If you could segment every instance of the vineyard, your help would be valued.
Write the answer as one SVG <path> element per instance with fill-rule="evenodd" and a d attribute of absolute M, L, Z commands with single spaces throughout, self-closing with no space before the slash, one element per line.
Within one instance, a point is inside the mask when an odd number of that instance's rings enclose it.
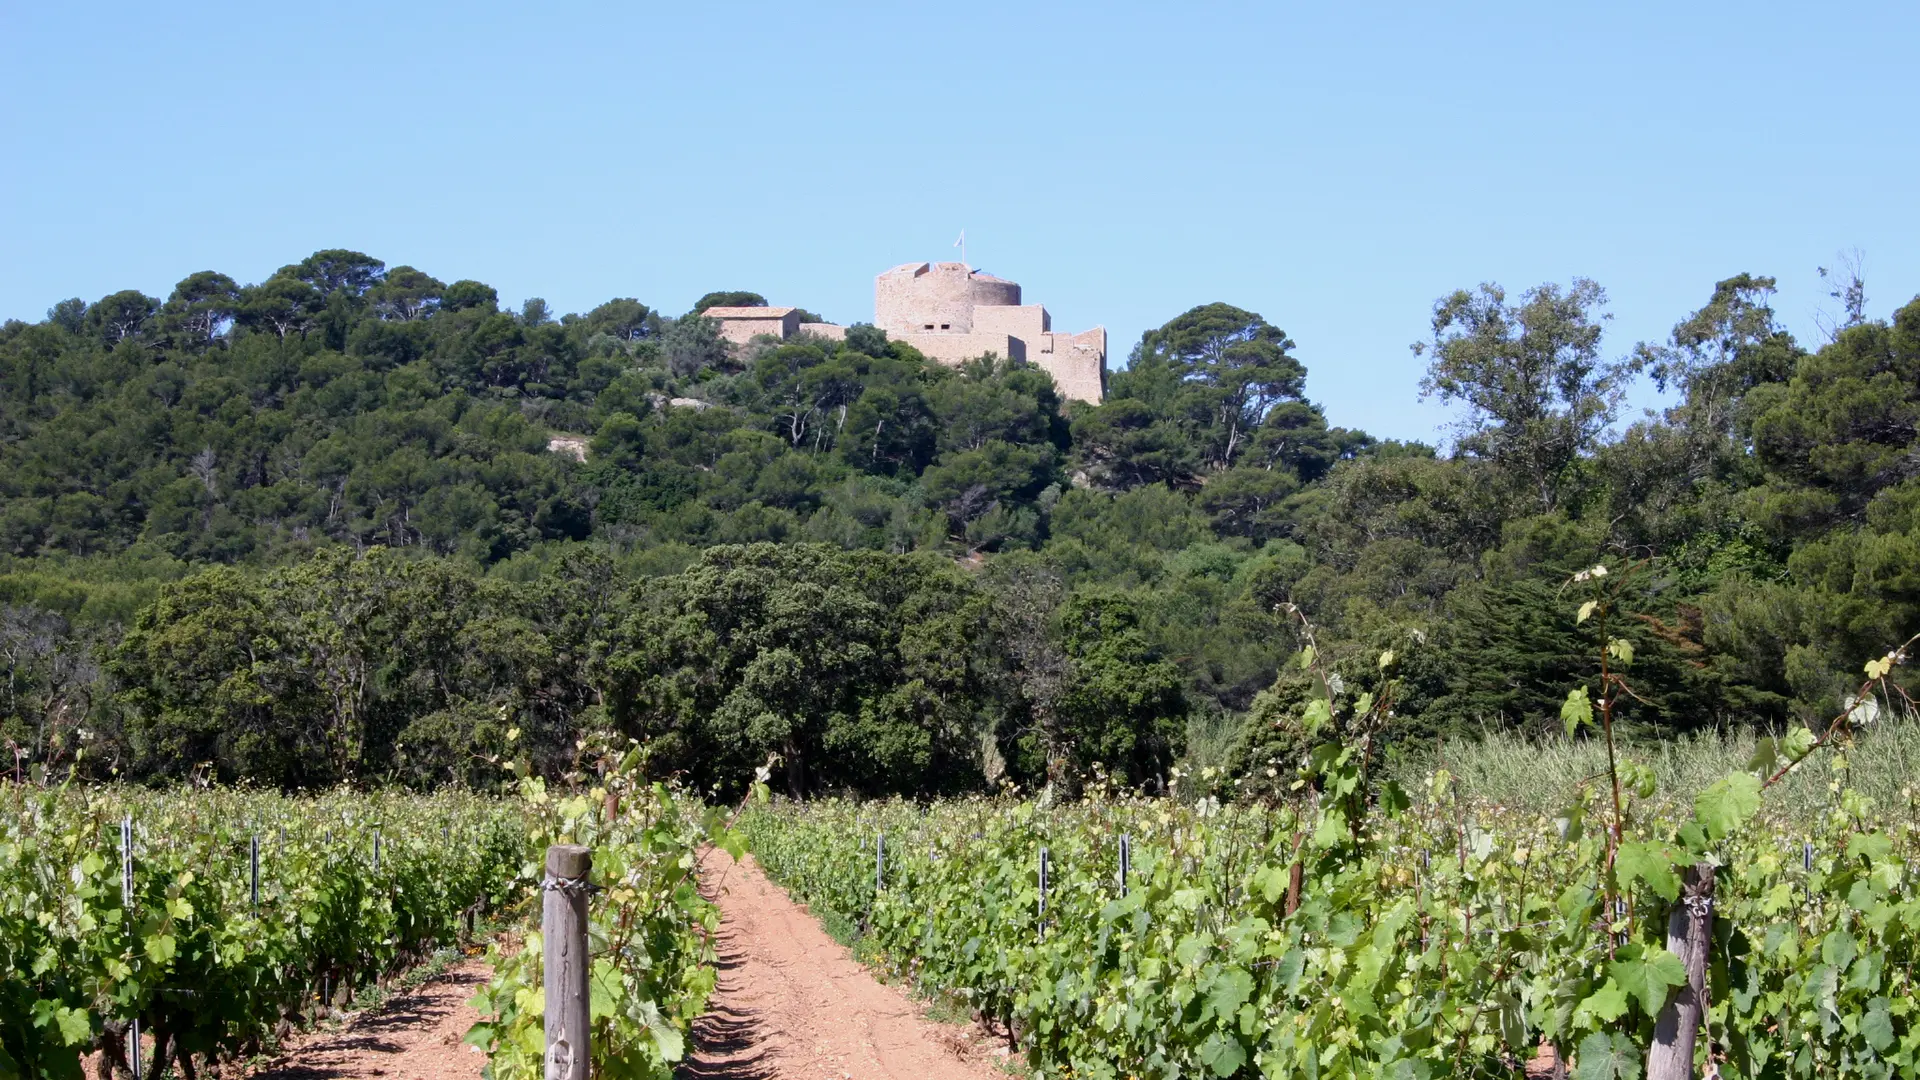
<path fill-rule="evenodd" d="M 523 776 L 519 790 L 531 813 L 530 850 L 544 852 L 549 844 L 580 844 L 593 851 L 592 879 L 586 930 L 592 963 L 588 973 L 593 1075 L 611 1080 L 664 1080 L 686 1053 L 686 1031 L 704 1010 L 715 983 L 713 937 L 719 918 L 714 905 L 699 894 L 695 878 L 698 848 L 707 842 L 739 854 L 745 850 L 723 811 L 677 795 L 668 785 L 646 780 L 644 750 L 600 744 L 571 775 L 567 789 L 553 792 L 540 778 Z M 533 931 L 517 951 L 494 945 L 487 954 L 496 974 L 474 1001 L 491 1019 L 476 1026 L 467 1040 L 489 1053 L 488 1080 L 533 1080 L 546 1075 L 541 935 Z M 538 877 L 538 864 L 527 867 L 530 881 Z"/>
<path fill-rule="evenodd" d="M 81 1054 L 99 1049 L 117 1072 L 161 1077 L 172 1062 L 190 1079 L 200 1065 L 253 1051 L 284 1022 L 305 1020 L 467 928 L 472 917 L 507 902 L 523 863 L 527 832 L 517 808 L 468 796 L 331 795 L 299 800 L 257 792 L 180 790 L 162 793 L 122 788 L 37 789 L 15 785 L 0 789 L 0 967 L 10 972 L 0 991 L 0 1075 L 78 1077 Z M 127 1038 L 135 1024 L 146 1037 L 137 1043 Z"/>
<path fill-rule="evenodd" d="M 570 998 L 595 1077 L 664 1080 L 688 1054 L 687 1033 L 715 990 L 719 911 L 694 880 L 703 846 L 755 851 L 763 868 L 821 915 L 858 929 L 885 965 L 1000 1031 L 1041 1076 L 1118 1078 L 1575 1076 L 1580 1080 L 1845 1077 L 1920 1077 L 1914 965 L 1920 958 L 1920 802 L 1911 786 L 1867 796 L 1851 784 L 1852 759 L 1878 752 L 1870 728 L 1883 711 L 1914 706 L 1889 676 L 1920 638 L 1865 664 L 1866 680 L 1829 725 L 1756 740 L 1751 761 L 1689 792 L 1659 791 L 1658 774 L 1613 738 L 1634 649 L 1608 632 L 1620 589 L 1599 566 L 1572 582 L 1591 590 L 1575 621 L 1594 626 L 1598 677 L 1567 692 L 1562 723 L 1605 749 L 1605 770 L 1573 785 L 1559 811 L 1512 808 L 1467 795 L 1443 766 L 1409 784 L 1381 762 L 1399 688 L 1391 650 L 1346 680 L 1317 653 L 1304 618 L 1301 663 L 1314 688 L 1299 710 L 1300 761 L 1268 772 L 1268 795 L 1224 802 L 1208 791 L 1218 777 L 1173 775 L 1176 798 L 1139 799 L 1095 781 L 1085 797 L 977 797 L 937 803 L 823 801 L 767 805 L 768 762 L 733 815 L 648 777 L 646 746 L 595 735 L 551 781 L 515 758 L 516 799 L 338 793 L 305 799 L 231 790 L 8 787 L 0 853 L 0 1075 L 76 1079 L 85 1054 L 98 1052 L 102 1079 L 159 1080 L 243 1058 L 497 912 L 520 929 L 494 940 L 469 1042 L 487 1054 L 487 1080 L 554 1076 L 536 899 L 566 905 L 589 961 Z M 550 844 L 591 855 L 591 871 L 542 869 Z M 1809 799 L 1807 763 L 1821 757 L 1825 792 Z"/>
<path fill-rule="evenodd" d="M 935 805 L 827 803 L 756 811 L 745 826 L 762 867 L 816 908 L 859 921 L 892 966 L 1008 1027 L 1035 1066 L 1073 1076 L 1471 1076 L 1516 1074 L 1545 1041 L 1569 1050 L 1579 1077 L 1640 1077 L 1645 1036 L 1684 972 L 1665 946 L 1668 912 L 1682 891 L 1658 820 L 1641 823 L 1619 850 L 1620 907 L 1605 904 L 1604 834 L 1575 817 L 1558 821 L 1471 807 L 1453 797 L 1443 773 L 1405 813 L 1368 820 L 1359 846 L 1282 807 L 1097 800 L 1061 806 L 982 800 Z M 1721 1076 L 1920 1076 L 1913 965 L 1920 954 L 1920 908 L 1908 869 L 1920 851 L 1912 825 L 1890 826 L 1842 792 L 1823 819 L 1803 833 L 1754 822 L 1722 836 L 1707 1029 Z"/>
<path fill-rule="evenodd" d="M 664 1077 L 682 1053 L 685 1027 L 703 1008 L 713 980 L 708 940 L 713 916 L 691 881 L 692 851 L 705 837 L 710 815 L 637 778 L 639 754 L 607 751 L 581 769 L 576 790 L 524 779 L 514 801 L 448 793 L 424 797 L 341 792 L 307 799 L 233 790 L 0 787 L 0 971 L 0 1080 L 26 1076 L 78 1080 L 84 1054 L 101 1054 L 102 1076 L 185 1076 L 258 1052 L 277 1036 L 324 1016 L 441 945 L 468 940 L 479 917 L 489 913 L 530 927 L 490 949 L 495 975 L 476 1003 L 489 1018 L 469 1038 L 489 1052 L 494 1080 L 539 1076 L 541 999 L 537 921 L 541 853 L 548 842 L 579 841 L 596 848 L 592 927 L 595 1068 L 608 1077 Z"/>

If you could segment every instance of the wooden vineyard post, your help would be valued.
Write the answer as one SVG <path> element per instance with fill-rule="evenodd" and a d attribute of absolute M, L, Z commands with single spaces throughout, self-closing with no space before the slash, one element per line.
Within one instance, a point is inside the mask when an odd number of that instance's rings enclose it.
<path fill-rule="evenodd" d="M 1043 845 L 1039 849 L 1038 874 L 1038 935 L 1042 941 L 1045 937 L 1046 914 L 1050 871 L 1050 853 L 1047 846 Z"/>
<path fill-rule="evenodd" d="M 884 884 L 884 849 L 885 833 L 876 833 L 875 860 L 875 888 L 876 902 Z"/>
<path fill-rule="evenodd" d="M 1131 862 L 1131 852 L 1130 835 L 1122 834 L 1119 838 L 1118 861 L 1118 878 L 1119 894 L 1123 899 L 1129 895 L 1129 881 Z"/>
<path fill-rule="evenodd" d="M 126 922 L 129 927 L 133 926 L 132 912 L 134 892 L 134 871 L 132 818 L 130 813 L 123 818 L 120 831 L 122 863 L 123 907 L 126 913 Z M 139 1080 L 141 1070 L 141 1036 L 139 1019 L 137 1013 L 130 1019 L 127 1036 L 127 1059 L 133 1080 Z"/>
<path fill-rule="evenodd" d="M 1693 1074 L 1696 1040 L 1706 1008 L 1706 979 L 1713 932 L 1714 869 L 1711 863 L 1700 863 L 1684 869 L 1681 900 L 1674 905 L 1668 921 L 1667 949 L 1680 958 L 1686 970 L 1686 982 L 1675 989 L 1657 1018 L 1654 1041 L 1647 1058 L 1647 1080 L 1685 1080 Z"/>
<path fill-rule="evenodd" d="M 545 1010 L 545 1080 L 588 1080 L 591 1059 L 588 981 L 589 974 L 587 900 L 592 851 L 580 845 L 553 845 L 547 849 L 542 918 Z"/>

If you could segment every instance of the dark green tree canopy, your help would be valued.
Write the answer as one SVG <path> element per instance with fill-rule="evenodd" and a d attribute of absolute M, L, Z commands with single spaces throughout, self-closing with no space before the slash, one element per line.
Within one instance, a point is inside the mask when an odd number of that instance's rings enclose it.
<path fill-rule="evenodd" d="M 442 304 L 448 311 L 460 311 L 477 308 L 489 312 L 497 311 L 498 303 L 497 292 L 492 287 L 476 281 L 465 279 L 450 284 L 441 296 Z"/>
<path fill-rule="evenodd" d="M 1195 308 L 1143 336 L 1132 363 L 1141 366 L 1144 374 L 1158 369 L 1167 372 L 1158 396 L 1181 398 L 1181 411 L 1215 429 L 1209 464 L 1221 470 L 1232 466 L 1251 430 L 1261 423 L 1272 406 L 1283 400 L 1298 400 L 1303 392 L 1306 368 L 1291 354 L 1295 342 L 1258 315 L 1220 302 Z"/>
<path fill-rule="evenodd" d="M 768 307 L 768 302 L 764 296 L 753 291 L 712 291 L 702 296 L 690 310 L 689 315 L 701 315 L 711 307 Z"/>
<path fill-rule="evenodd" d="M 181 346 L 191 349 L 204 349 L 218 340 L 238 313 L 242 295 L 239 285 L 227 275 L 212 271 L 202 271 L 182 280 L 175 288 L 162 309 L 163 332 L 178 336 Z"/>
<path fill-rule="evenodd" d="M 1474 292 L 1460 290 L 1442 299 L 1434 308 L 1432 342 L 1415 344 L 1414 352 L 1432 357 L 1421 386 L 1423 393 L 1468 406 L 1460 428 L 1461 448 L 1495 461 L 1532 490 L 1542 509 L 1551 510 L 1559 502 L 1563 480 L 1578 456 L 1592 448 L 1617 412 L 1632 365 L 1625 361 L 1606 361 L 1601 352 L 1605 291 L 1588 279 L 1577 279 L 1567 289 L 1550 283 L 1529 290 L 1518 305 L 1508 305 L 1504 289 L 1487 283 Z"/>
<path fill-rule="evenodd" d="M 0 639 L 9 667 L 0 735 L 44 762 L 83 724 L 128 778 L 167 777 L 205 761 L 221 776 L 300 786 L 350 779 L 494 783 L 511 727 L 541 762 L 561 762 L 584 729 L 615 724 L 653 738 L 702 783 L 731 783 L 779 752 L 793 790 L 974 791 L 1002 780 L 1073 788 L 1093 766 L 1151 788 L 1182 748 L 1211 763 L 1286 752 L 1302 693 L 1281 674 L 1303 611 L 1357 686 L 1382 647 L 1404 653 L 1410 698 L 1392 737 L 1551 724 L 1579 633 L 1557 599 L 1569 574 L 1605 559 L 1642 563 L 1634 643 L 1645 693 L 1622 721 L 1648 734 L 1833 714 L 1868 659 L 1920 630 L 1920 328 L 1920 303 L 1878 320 L 1862 309 L 1811 353 L 1776 324 L 1771 278 L 1732 275 L 1683 306 L 1669 338 L 1611 359 L 1597 284 L 1453 292 L 1435 305 L 1427 390 L 1464 407 L 1459 439 L 1443 452 L 1340 427 L 1304 395 L 1304 370 L 1287 335 L 1245 308 L 1204 304 L 1147 333 L 1099 407 L 1065 401 L 1044 371 L 994 356 L 941 365 L 868 325 L 845 338 L 729 344 L 705 317 L 666 318 L 634 297 L 564 314 L 535 299 L 504 311 L 492 287 L 330 249 L 247 285 L 210 269 L 185 276 L 162 301 L 132 289 L 0 325 Z M 1623 381 L 1638 368 L 1678 395 L 1668 412 L 1611 427 Z"/>

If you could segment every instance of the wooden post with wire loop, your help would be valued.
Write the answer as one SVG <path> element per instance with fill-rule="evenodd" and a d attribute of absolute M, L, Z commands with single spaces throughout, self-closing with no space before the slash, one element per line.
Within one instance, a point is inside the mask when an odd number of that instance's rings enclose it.
<path fill-rule="evenodd" d="M 588 977 L 590 969 L 587 907 L 592 851 L 583 845 L 550 845 L 546 855 L 542 917 L 544 994 L 545 1080 L 588 1080 L 591 1064 Z"/>

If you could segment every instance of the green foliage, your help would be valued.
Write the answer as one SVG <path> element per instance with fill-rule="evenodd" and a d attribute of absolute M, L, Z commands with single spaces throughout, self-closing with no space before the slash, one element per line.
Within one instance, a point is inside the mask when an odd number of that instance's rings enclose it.
<path fill-rule="evenodd" d="M 1550 512 L 1560 502 L 1563 480 L 1582 452 L 1590 448 L 1613 417 L 1624 391 L 1627 364 L 1601 361 L 1603 289 L 1591 280 L 1577 279 L 1566 289 L 1550 283 L 1528 291 L 1518 306 L 1507 305 L 1505 291 L 1495 284 L 1483 284 L 1477 292 L 1457 291 L 1435 304 L 1432 342 L 1415 345 L 1416 354 L 1431 351 L 1432 360 L 1421 389 L 1446 401 L 1462 401 L 1470 410 L 1462 438 L 1462 448 L 1492 460 L 1511 474 L 1517 486 Z"/>
<path fill-rule="evenodd" d="M 768 307 L 768 302 L 764 296 L 754 292 L 735 290 L 710 292 L 704 295 L 694 304 L 690 314 L 698 315 L 713 307 Z"/>
<path fill-rule="evenodd" d="M 255 1054 L 283 1021 L 310 1022 L 440 945 L 457 942 L 476 913 L 515 912 L 538 922 L 543 852 L 553 842 L 591 845 L 597 893 L 590 904 L 595 1073 L 634 1078 L 668 1077 L 712 988 L 717 909 L 698 895 L 691 874 L 698 844 L 741 850 L 719 815 L 645 778 L 643 752 L 596 739 L 554 789 L 531 775 L 524 754 L 510 764 L 521 780 L 518 804 L 449 793 L 425 797 L 339 792 L 311 799 L 188 787 L 159 794 L 118 787 L 43 789 L 1 782 L 0 885 L 0 1061 L 15 1075 L 78 1080 L 83 1055 L 101 1052 L 101 1075 L 129 1078 L 124 1048 L 130 1020 L 152 1037 L 147 1060 L 154 1076 L 178 1062 L 186 1073 Z M 542 1073 L 541 952 L 537 928 L 527 926 L 520 949 L 490 948 L 493 977 L 474 1000 L 484 1017 L 467 1039 L 490 1053 L 489 1076 L 505 1079 Z M 124 896 L 118 824 L 128 814 L 134 822 L 133 893 Z M 249 880 L 252 841 L 259 843 L 259 898 L 254 903 Z"/>
<path fill-rule="evenodd" d="M 742 843 L 730 834 L 718 811 L 706 809 L 645 777 L 646 754 L 638 745 L 596 741 L 557 789 L 523 774 L 519 793 L 528 810 L 528 863 L 522 874 L 531 882 L 543 875 L 540 859 L 550 844 L 582 844 L 592 850 L 587 934 L 592 964 L 588 975 L 593 1075 L 634 1080 L 666 1080 L 685 1056 L 691 1023 L 704 1012 L 716 977 L 713 939 L 719 924 L 718 908 L 698 893 L 693 873 L 699 845 L 709 842 L 738 854 Z M 466 1042 L 488 1052 L 488 1080 L 532 1080 L 545 1075 L 543 952 L 540 933 L 531 928 L 517 950 L 493 944 L 487 954 L 494 973 L 471 1003 L 483 1016 L 466 1034 Z"/>
<path fill-rule="evenodd" d="M 677 574 L 713 544 L 762 542 L 949 558 L 970 569 L 1036 557 L 1060 583 L 1023 661 L 971 638 L 951 723 L 914 708 L 875 713 L 884 777 L 911 775 L 953 746 L 992 743 L 1019 780 L 1089 766 L 1057 705 L 1069 670 L 1142 663 L 1153 721 L 1105 692 L 1086 699 L 1135 717 L 1099 754 L 1145 745 L 1156 763 L 1186 722 L 1237 735 L 1207 742 L 1252 781 L 1294 742 L 1252 707 L 1277 681 L 1294 633 L 1279 604 L 1310 614 L 1327 654 L 1363 668 L 1384 647 L 1403 652 L 1401 701 L 1385 740 L 1401 746 L 1493 730 L 1558 732 L 1567 691 L 1586 671 L 1590 626 L 1560 599 L 1569 573 L 1627 551 L 1645 566 L 1607 640 L 1630 664 L 1637 696 L 1615 695 L 1622 738 L 1813 723 L 1845 704 L 1859 657 L 1920 630 L 1920 486 L 1907 467 L 1916 446 L 1916 304 L 1877 322 L 1859 312 L 1830 344 L 1809 353 L 1776 325 L 1768 277 L 1729 276 L 1661 342 L 1610 362 L 1598 285 L 1540 286 L 1511 301 L 1495 286 L 1447 295 L 1436 305 L 1428 390 L 1464 406 L 1462 436 L 1445 454 L 1336 426 L 1308 399 L 1295 343 L 1258 313 L 1222 303 L 1201 305 L 1146 333 L 1100 405 L 1065 402 L 1043 371 L 989 357 L 945 367 L 866 325 L 846 337 L 730 345 L 698 310 L 764 298 L 715 292 L 678 320 L 625 296 L 573 315 L 532 303 L 504 312 L 493 288 L 334 248 L 247 285 L 211 269 L 188 274 L 162 299 L 127 290 L 0 328 L 0 601 L 12 607 L 3 737 L 28 769 L 70 765 L 78 729 L 97 735 L 90 759 L 125 776 L 178 775 L 209 761 L 217 774 L 293 785 L 374 776 L 490 784 L 480 763 L 517 724 L 549 773 L 576 736 L 603 723 L 608 620 L 568 618 L 570 551 L 618 565 L 622 597 L 644 576 Z M 1055 614 L 1075 598 L 1118 595 L 1136 614 L 1108 649 L 1068 657 Z M 322 615 L 296 610 L 301 588 L 345 604 L 392 579 L 399 607 L 329 638 Z M 1636 366 L 1682 396 L 1666 415 L 1607 431 L 1624 380 Z M 298 573 L 321 549 L 375 550 L 381 569 Z M 317 652 L 380 659 L 352 691 Z M 213 645 L 196 669 L 178 645 L 204 629 Z M 906 738 L 905 714 L 948 735 Z M 1183 720 L 1159 679 L 1177 669 Z M 825 702 L 799 682 L 769 692 Z M 1135 763 L 1128 777 L 1155 783 L 1162 769 Z M 181 578 L 229 567 L 225 584 Z"/>
<path fill-rule="evenodd" d="M 1204 440 L 1199 448 L 1202 461 L 1214 469 L 1230 469 L 1271 409 L 1280 402 L 1301 399 L 1307 370 L 1291 353 L 1295 342 L 1260 316 L 1221 302 L 1195 308 L 1145 335 L 1129 363 L 1130 387 L 1163 413 L 1182 417 Z"/>
<path fill-rule="evenodd" d="M 506 904 L 524 857 L 524 827 L 512 808 L 462 795 L 368 796 L 343 793 L 295 800 L 256 792 L 181 789 L 162 794 L 117 787 L 42 789 L 0 782 L 0 966 L 0 1062 L 17 1075 L 79 1079 L 82 1056 L 100 1050 L 103 1075 L 126 1077 L 125 1032 L 135 1018 L 152 1038 L 147 1057 L 155 1076 L 171 1061 L 205 1066 L 254 1053 L 282 1019 L 310 1019 L 436 945 L 457 940 L 466 914 Z M 133 818 L 133 891 L 124 895 L 118 828 L 124 815 Z M 259 840 L 260 901 L 251 902 L 249 844 Z"/>
<path fill-rule="evenodd" d="M 165 587 L 109 654 L 108 668 L 119 687 L 114 718 L 126 757 L 118 764 L 134 775 L 179 777 L 210 767 L 214 775 L 302 787 L 383 776 L 420 783 L 492 783 L 483 755 L 501 750 L 504 729 L 523 728 L 541 769 L 549 770 L 570 755 L 575 723 L 592 701 L 593 686 L 580 680 L 594 637 L 607 631 L 605 567 L 590 558 L 572 559 L 552 578 L 523 586 L 481 579 L 455 564 L 377 549 L 358 557 L 330 548 L 305 562 L 259 578 L 221 567 Z"/>
<path fill-rule="evenodd" d="M 1378 803 L 1355 834 L 1339 827 L 1330 846 L 1297 842 L 1329 817 L 1301 806 L 1095 798 L 1066 804 L 974 799 L 933 805 L 819 802 L 754 811 L 744 825 L 759 863 L 816 911 L 862 921 L 883 964 L 1010 1026 L 1029 1065 L 1047 1076 L 1297 1075 L 1513 1076 L 1545 1039 L 1564 1049 L 1575 1076 L 1638 1077 L 1656 1017 L 1684 976 L 1681 960 L 1665 948 L 1668 904 L 1679 892 L 1674 863 L 1695 857 L 1664 838 L 1688 818 L 1637 817 L 1616 864 L 1628 914 L 1610 915 L 1605 836 L 1547 815 L 1463 802 L 1438 772 L 1420 800 L 1402 809 Z M 1843 790 L 1805 820 L 1764 824 L 1734 813 L 1716 846 L 1718 934 L 1709 971 L 1710 1037 L 1729 1048 L 1717 1067 L 1724 1077 L 1919 1076 L 1911 964 L 1920 957 L 1910 865 L 1920 852 L 1911 802 L 1883 817 Z M 1133 870 L 1124 896 L 1117 885 L 1117 837 L 1131 837 Z M 1036 865 L 1040 845 L 1050 850 L 1050 884 L 1041 918 Z M 886 880 L 874 891 L 874 835 L 886 836 Z M 1302 860 L 1302 902 L 1288 910 L 1290 866 Z M 1803 840 L 1817 852 L 1811 874 L 1800 863 Z M 1591 790 L 1575 806 L 1600 813 Z"/>
<path fill-rule="evenodd" d="M 962 573 L 936 559 L 808 546 L 761 545 L 711 548 L 686 572 L 647 586 L 615 634 L 609 674 L 611 717 L 622 729 L 649 739 L 665 768 L 684 770 L 699 784 L 735 784 L 757 764 L 777 754 L 789 792 L 850 789 L 870 792 L 960 790 L 978 782 L 977 752 L 991 696 L 984 685 L 988 600 Z"/>

